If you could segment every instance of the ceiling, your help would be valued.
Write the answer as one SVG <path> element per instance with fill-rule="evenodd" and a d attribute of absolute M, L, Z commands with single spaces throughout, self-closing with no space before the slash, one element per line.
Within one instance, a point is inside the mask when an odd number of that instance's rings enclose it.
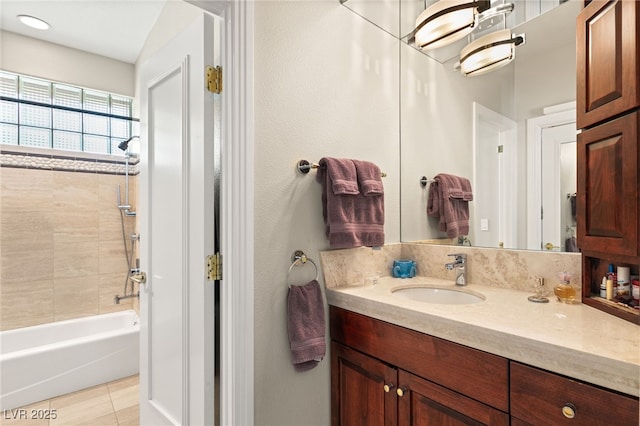
<path fill-rule="evenodd" d="M 0 0 L 0 28 L 5 31 L 16 33 L 89 52 L 129 63 L 135 63 L 149 33 L 168 0 L 46 0 L 42 1 L 12 0 Z M 21 23 L 17 18 L 19 14 L 30 15 L 41 19 L 50 24 L 51 28 L 45 31 L 33 29 Z"/>

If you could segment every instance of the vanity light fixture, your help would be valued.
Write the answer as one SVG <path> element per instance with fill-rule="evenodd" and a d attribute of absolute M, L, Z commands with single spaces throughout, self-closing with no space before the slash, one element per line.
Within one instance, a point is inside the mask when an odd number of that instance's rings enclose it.
<path fill-rule="evenodd" d="M 16 17 L 24 24 L 32 28 L 42 30 L 46 30 L 50 28 L 49 24 L 43 20 L 29 15 L 25 15 L 21 14 Z"/>
<path fill-rule="evenodd" d="M 472 32 L 478 23 L 478 14 L 490 9 L 490 0 L 440 0 L 424 10 L 418 17 L 416 21 L 416 27 L 413 33 L 413 39 L 417 47 L 423 50 L 429 50 L 441 47 L 457 41 Z"/>
<path fill-rule="evenodd" d="M 460 68 L 461 73 L 466 76 L 475 76 L 484 74 L 504 66 L 511 62 L 515 56 L 515 47 L 525 43 L 525 34 L 513 35 L 509 29 L 504 29 L 488 34 L 473 41 L 462 49 L 460 55 L 460 62 L 456 64 L 456 68 Z"/>

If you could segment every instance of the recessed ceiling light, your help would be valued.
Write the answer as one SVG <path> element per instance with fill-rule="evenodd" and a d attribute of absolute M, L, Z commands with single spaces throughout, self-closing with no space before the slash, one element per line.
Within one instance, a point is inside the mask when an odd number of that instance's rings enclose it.
<path fill-rule="evenodd" d="M 24 24 L 30 27 L 41 30 L 46 30 L 50 28 L 50 25 L 46 22 L 38 18 L 32 16 L 26 15 L 17 15 L 18 19 Z"/>

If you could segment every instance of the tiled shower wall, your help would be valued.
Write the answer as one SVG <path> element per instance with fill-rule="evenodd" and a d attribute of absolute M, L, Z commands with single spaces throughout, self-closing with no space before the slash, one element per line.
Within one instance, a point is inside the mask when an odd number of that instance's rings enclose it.
<path fill-rule="evenodd" d="M 4 330 L 133 308 L 133 299 L 125 299 L 117 306 L 113 301 L 115 294 L 122 295 L 127 271 L 120 220 L 116 197 L 116 186 L 120 185 L 124 200 L 125 179 L 123 175 L 7 167 L 3 166 L 0 170 L 0 252 L 1 260 L 0 283 L 0 329 Z M 136 208 L 137 176 L 130 176 L 130 204 Z M 135 217 L 125 217 L 125 234 L 127 238 L 136 230 Z"/>

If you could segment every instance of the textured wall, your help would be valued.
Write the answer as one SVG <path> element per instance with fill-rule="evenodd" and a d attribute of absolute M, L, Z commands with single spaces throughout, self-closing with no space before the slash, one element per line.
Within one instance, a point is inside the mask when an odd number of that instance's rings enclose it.
<path fill-rule="evenodd" d="M 301 284 L 314 276 L 313 266 L 297 268 L 287 277 L 292 252 L 300 248 L 319 264 L 319 251 L 328 248 L 321 211 L 321 186 L 315 181 L 316 171 L 302 177 L 294 169 L 299 159 L 316 162 L 324 156 L 355 158 L 375 162 L 388 176 L 384 179 L 386 216 L 385 229 L 387 242 L 399 242 L 399 120 L 398 116 L 399 72 L 398 67 L 399 41 L 354 14 L 336 1 L 274 2 L 255 2 L 255 290 L 255 424 L 260 425 L 330 425 L 330 364 L 328 356 L 312 371 L 296 373 L 290 361 L 286 321 L 287 282 Z"/>

